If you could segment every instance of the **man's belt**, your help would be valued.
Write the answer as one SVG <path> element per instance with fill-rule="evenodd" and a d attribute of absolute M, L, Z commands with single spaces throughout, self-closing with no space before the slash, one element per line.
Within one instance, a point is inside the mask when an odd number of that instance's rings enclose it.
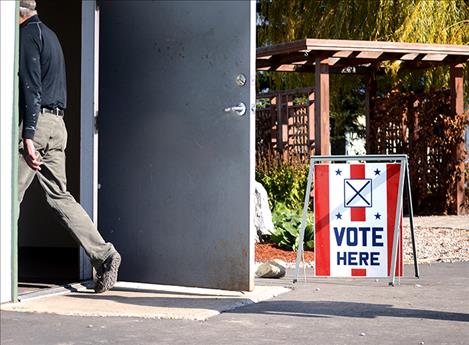
<path fill-rule="evenodd" d="M 49 109 L 51 108 L 42 108 L 41 111 L 41 113 L 47 113 L 52 114 L 58 116 L 64 116 L 64 110 L 59 108 Z"/>

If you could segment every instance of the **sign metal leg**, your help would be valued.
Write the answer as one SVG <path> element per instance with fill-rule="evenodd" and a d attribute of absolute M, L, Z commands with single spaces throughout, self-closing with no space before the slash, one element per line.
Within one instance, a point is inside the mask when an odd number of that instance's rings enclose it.
<path fill-rule="evenodd" d="M 314 161 L 311 160 L 308 177 L 304 204 L 302 221 L 300 229 L 300 233 L 299 242 L 296 261 L 296 268 L 295 277 L 292 283 L 296 283 L 298 281 L 299 271 L 299 267 L 303 252 L 304 236 L 307 220 L 307 214 L 311 189 L 313 175 L 314 165 Z"/>
<path fill-rule="evenodd" d="M 408 162 L 406 159 L 406 176 L 408 197 L 409 217 L 411 236 L 413 253 L 414 263 L 414 267 L 415 277 L 419 279 L 419 269 L 417 259 L 416 245 L 414 229 L 413 218 L 413 213 L 412 196 L 411 191 L 410 176 L 410 172 Z"/>
<path fill-rule="evenodd" d="M 401 159 L 400 164 L 399 186 L 398 193 L 395 220 L 394 235 L 392 252 L 391 259 L 391 270 L 390 274 L 391 280 L 388 285 L 395 286 L 395 278 L 397 259 L 398 250 L 400 234 L 401 218 L 402 201 L 403 193 L 404 175 L 405 171 L 405 161 Z"/>

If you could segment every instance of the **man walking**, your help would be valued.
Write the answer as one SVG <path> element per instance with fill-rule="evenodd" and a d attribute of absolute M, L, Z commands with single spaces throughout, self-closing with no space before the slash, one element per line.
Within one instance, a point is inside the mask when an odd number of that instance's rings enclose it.
<path fill-rule="evenodd" d="M 20 0 L 20 60 L 19 64 L 20 108 L 21 123 L 20 130 L 21 141 L 19 147 L 18 197 L 20 204 L 26 191 L 36 175 L 45 192 L 47 202 L 56 212 L 65 226 L 85 250 L 97 272 L 95 289 L 97 293 L 104 292 L 112 288 L 116 282 L 121 258 L 111 243 L 106 243 L 86 213 L 66 189 L 65 152 L 67 140 L 67 133 L 63 119 L 66 102 L 66 85 L 65 64 L 62 49 L 57 37 L 37 16 L 35 0 Z"/>

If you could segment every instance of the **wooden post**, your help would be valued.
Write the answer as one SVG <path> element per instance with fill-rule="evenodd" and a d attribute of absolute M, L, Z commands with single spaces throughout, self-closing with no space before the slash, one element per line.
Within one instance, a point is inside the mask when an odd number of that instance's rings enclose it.
<path fill-rule="evenodd" d="M 370 114 L 372 110 L 374 105 L 372 100 L 376 95 L 376 82 L 375 73 L 371 72 L 370 74 L 366 75 L 365 80 L 365 106 L 366 128 L 366 154 L 379 153 L 372 150 L 371 135 L 371 121 Z"/>
<path fill-rule="evenodd" d="M 292 155 L 292 145 L 293 143 L 290 137 L 290 129 L 293 124 L 294 119 L 290 115 L 290 110 L 293 105 L 293 95 L 289 93 L 285 93 L 285 106 L 286 104 L 285 111 L 285 123 L 284 132 L 286 144 L 286 150 L 284 150 L 284 157 L 286 160 L 290 160 L 292 158 L 291 153 Z"/>
<path fill-rule="evenodd" d="M 278 151 L 278 119 L 277 98 L 277 96 L 272 96 L 270 100 L 271 126 L 271 142 L 270 146 L 272 150 L 272 152 Z"/>
<path fill-rule="evenodd" d="M 315 65 L 315 141 L 315 155 L 330 155 L 330 124 L 329 103 L 330 99 L 329 94 L 329 70 L 328 59 L 316 58 Z"/>
<path fill-rule="evenodd" d="M 309 132 L 308 153 L 309 155 L 313 154 L 312 148 L 315 143 L 315 115 L 314 117 L 315 111 L 315 90 L 310 90 L 308 94 L 308 114 Z"/>
<path fill-rule="evenodd" d="M 288 158 L 288 93 L 281 93 L 279 98 L 280 100 L 279 108 L 280 110 L 280 134 L 281 152 L 284 159 Z"/>
<path fill-rule="evenodd" d="M 462 114 L 464 111 L 463 84 L 463 65 L 461 64 L 450 66 L 450 78 L 451 100 L 451 106 L 453 114 Z M 460 215 L 462 212 L 462 206 L 464 195 L 465 180 L 464 173 L 465 169 L 464 162 L 465 155 L 464 148 L 464 139 L 458 146 L 455 153 L 456 157 L 462 160 L 458 167 L 461 172 L 461 177 L 456 180 L 455 193 L 456 204 L 455 207 L 456 214 Z M 461 135 L 465 135 L 462 132 Z"/>
<path fill-rule="evenodd" d="M 276 99 L 277 117 L 277 149 L 279 154 L 283 154 L 283 149 L 282 128 L 282 97 L 280 93 L 278 93 L 278 95 Z"/>

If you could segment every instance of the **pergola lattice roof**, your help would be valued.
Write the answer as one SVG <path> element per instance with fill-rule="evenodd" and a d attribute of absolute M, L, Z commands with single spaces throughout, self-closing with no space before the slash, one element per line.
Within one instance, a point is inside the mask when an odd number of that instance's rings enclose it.
<path fill-rule="evenodd" d="M 428 44 L 393 42 L 344 40 L 311 39 L 304 39 L 270 46 L 257 49 L 257 70 L 299 72 L 315 72 L 316 59 L 327 60 L 331 73 L 365 73 L 371 69 L 378 69 L 381 61 L 401 61 L 403 67 L 412 69 L 419 68 L 426 68 L 439 65 L 461 64 L 469 61 L 469 46 L 459 45 Z"/>

